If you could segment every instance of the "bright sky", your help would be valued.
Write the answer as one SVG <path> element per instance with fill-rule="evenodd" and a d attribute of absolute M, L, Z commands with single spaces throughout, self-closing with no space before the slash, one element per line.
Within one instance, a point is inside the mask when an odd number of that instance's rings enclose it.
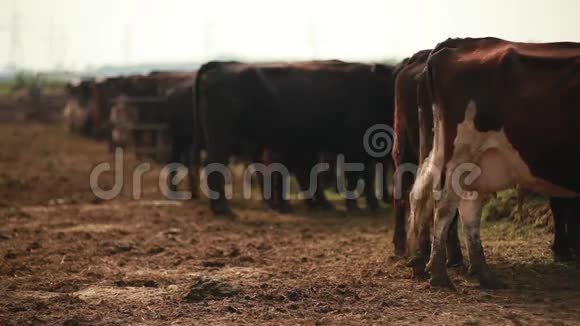
<path fill-rule="evenodd" d="M 349 1 L 305 0 L 280 1 L 272 0 L 6 0 L 0 0 L 0 69 L 14 60 L 19 67 L 45 69 L 60 65 L 70 69 L 84 69 L 88 66 L 178 61 L 183 62 L 202 61 L 218 57 L 231 57 L 250 60 L 281 60 L 334 58 L 348 60 L 373 60 L 404 57 L 424 48 L 429 48 L 450 36 L 493 36 L 522 41 L 580 41 L 580 0 L 353 0 Z"/>

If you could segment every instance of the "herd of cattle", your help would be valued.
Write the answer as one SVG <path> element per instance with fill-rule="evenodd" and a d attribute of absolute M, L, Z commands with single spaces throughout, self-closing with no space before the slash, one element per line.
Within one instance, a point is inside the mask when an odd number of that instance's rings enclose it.
<path fill-rule="evenodd" d="M 516 186 L 549 196 L 555 223 L 554 255 L 557 260 L 580 260 L 580 221 L 574 214 L 580 211 L 580 147 L 574 143 L 580 136 L 580 44 L 567 42 L 553 43 L 517 43 L 494 38 L 447 39 L 433 49 L 420 51 L 396 66 L 326 61 L 290 63 L 252 64 L 236 62 L 209 62 L 194 72 L 158 72 L 143 76 L 133 76 L 84 81 L 69 88 L 69 103 L 64 111 L 70 128 L 79 132 L 108 140 L 112 147 L 128 145 L 126 127 L 139 121 L 165 124 L 171 149 L 168 161 L 182 163 L 189 167 L 192 192 L 197 195 L 201 163 L 226 165 L 234 157 L 246 162 L 281 163 L 295 176 L 302 190 L 310 189 L 311 183 L 323 184 L 305 199 L 309 207 L 332 208 L 324 194 L 323 187 L 329 180 L 322 174 L 311 177 L 312 167 L 323 161 L 335 165 L 337 155 L 342 155 L 346 162 L 361 162 L 366 167 L 361 171 L 343 171 L 347 190 L 354 189 L 364 180 L 364 194 L 370 209 L 377 209 L 375 164 L 394 160 L 396 189 L 402 189 L 402 195 L 394 196 L 395 230 L 393 241 L 397 255 L 408 255 L 415 275 L 420 278 L 429 272 L 433 286 L 453 286 L 447 274 L 447 266 L 462 264 L 463 258 L 458 238 L 457 223 L 461 219 L 472 273 L 483 287 L 502 287 L 503 283 L 493 274 L 486 262 L 480 238 L 480 221 L 482 206 L 490 195 L 500 190 Z M 362 144 L 365 133 L 375 125 L 395 126 L 392 155 L 370 155 Z M 217 214 L 232 214 L 225 192 L 225 173 L 208 173 L 206 185 L 218 195 L 210 199 L 210 207 Z M 273 196 L 267 200 L 269 206 L 282 212 L 289 209 L 280 180 L 274 183 Z M 129 112 L 130 103 L 155 103 L 154 109 Z M 407 173 L 400 168 L 409 162 L 419 166 L 417 173 Z M 346 199 L 346 209 L 357 209 L 356 199 Z"/>

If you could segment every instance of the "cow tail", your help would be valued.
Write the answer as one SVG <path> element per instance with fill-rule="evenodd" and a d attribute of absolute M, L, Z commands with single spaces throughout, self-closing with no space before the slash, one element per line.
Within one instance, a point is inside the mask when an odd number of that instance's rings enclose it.
<path fill-rule="evenodd" d="M 199 70 L 194 78 L 194 82 L 192 86 L 192 119 L 193 117 L 192 126 L 192 162 L 190 182 L 191 182 L 192 198 L 199 198 L 199 184 L 200 180 L 199 175 L 199 171 L 201 167 L 201 137 L 202 133 L 200 129 L 202 124 L 199 121 L 199 112 L 201 105 L 201 98 L 200 94 L 201 90 L 201 82 L 203 74 L 207 70 L 204 64 Z"/>
<path fill-rule="evenodd" d="M 438 95 L 436 92 L 436 86 L 435 79 L 438 77 L 434 74 L 439 73 L 435 67 L 438 58 L 437 56 L 449 50 L 446 48 L 442 48 L 436 54 L 433 50 L 428 58 L 424 73 L 425 82 L 427 94 L 433 107 L 437 103 Z M 436 128 L 444 128 L 444 125 L 435 126 L 437 123 L 437 119 L 442 118 L 435 115 L 438 114 L 442 114 L 441 109 L 439 106 L 439 112 L 433 112 L 433 130 L 439 135 L 434 135 L 432 146 L 435 146 L 435 138 L 442 134 Z M 443 142 L 443 167 L 445 167 L 448 159 L 448 149 L 449 145 L 447 139 L 438 139 Z M 440 177 L 440 187 L 444 187 L 446 180 L 446 169 L 443 168 Z"/>

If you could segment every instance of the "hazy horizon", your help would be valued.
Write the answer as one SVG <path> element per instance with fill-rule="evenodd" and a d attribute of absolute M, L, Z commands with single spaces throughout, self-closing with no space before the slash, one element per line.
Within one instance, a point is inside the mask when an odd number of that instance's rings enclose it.
<path fill-rule="evenodd" d="M 498 0 L 491 0 L 484 3 L 472 1 L 441 0 L 436 3 L 428 0 L 389 1 L 367 0 L 337 2 L 333 1 L 304 1 L 282 2 L 251 0 L 245 2 L 220 0 L 210 2 L 171 0 L 160 2 L 149 0 L 106 0 L 96 1 L 55 0 L 43 2 L 32 0 L 0 0 L 0 69 L 12 64 L 20 68 L 43 70 L 58 67 L 75 70 L 104 65 L 133 65 L 145 63 L 200 62 L 217 57 L 229 57 L 247 60 L 303 60 L 312 59 L 377 60 L 406 57 L 421 49 L 429 48 L 448 37 L 495 36 L 518 41 L 580 41 L 580 24 L 575 17 L 580 10 L 580 3 L 573 0 L 562 0 L 550 2 L 539 0 L 505 2 Z"/>

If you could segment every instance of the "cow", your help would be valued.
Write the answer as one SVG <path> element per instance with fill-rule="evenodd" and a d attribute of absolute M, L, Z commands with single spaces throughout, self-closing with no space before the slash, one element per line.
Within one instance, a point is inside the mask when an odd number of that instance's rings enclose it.
<path fill-rule="evenodd" d="M 422 121 L 426 120 L 425 115 L 431 111 L 422 109 L 430 107 L 429 99 L 423 98 L 419 99 L 416 78 L 424 70 L 427 59 L 431 50 L 422 50 L 402 62 L 395 71 L 395 79 L 394 144 L 392 154 L 395 167 L 395 194 L 393 201 L 395 220 L 393 242 L 395 249 L 395 254 L 401 256 L 406 253 L 406 234 L 405 230 L 408 218 L 408 196 L 414 181 L 415 167 L 424 159 L 425 153 L 430 150 L 431 143 L 423 144 L 425 148 L 420 152 L 419 127 L 419 109 L 421 107 Z M 449 232 L 449 240 L 447 247 L 448 266 L 458 266 L 464 263 L 457 231 L 458 218 L 456 214 Z M 410 265 L 414 267 L 414 275 L 418 277 L 424 276 L 424 256 L 422 259 L 411 261 Z M 429 236 L 424 236 L 425 242 L 421 244 L 424 252 L 429 252 Z M 429 232 L 429 228 L 425 227 L 425 232 Z"/>
<path fill-rule="evenodd" d="M 94 80 L 90 79 L 84 79 L 77 83 L 67 83 L 66 87 L 67 101 L 63 113 L 63 121 L 68 130 L 86 136 L 90 134 L 91 128 L 89 116 L 89 105 L 91 93 L 91 90 Z"/>
<path fill-rule="evenodd" d="M 91 132 L 91 136 L 97 139 L 104 139 L 108 141 L 111 146 L 111 137 L 110 112 L 115 98 L 123 94 L 127 94 L 126 90 L 129 84 L 127 77 L 113 77 L 97 81 L 93 84 L 91 96 L 91 101 L 89 109 L 89 114 L 92 128 Z"/>
<path fill-rule="evenodd" d="M 190 77 L 180 83 L 165 91 L 165 97 L 164 120 L 168 125 L 169 138 L 171 143 L 170 157 L 168 163 L 180 163 L 189 168 L 190 187 L 192 192 L 192 197 L 197 197 L 198 193 L 195 180 L 198 178 L 198 169 L 194 166 L 192 161 L 194 149 L 194 140 L 193 115 L 195 110 L 194 91 L 194 86 L 195 74 L 192 73 Z M 171 182 L 169 187 L 173 190 L 177 190 L 177 185 Z M 205 147 L 198 145 L 197 152 Z"/>
<path fill-rule="evenodd" d="M 398 65 L 395 71 L 395 141 L 393 151 L 393 157 L 396 167 L 403 166 L 402 171 L 397 172 L 395 180 L 398 193 L 393 203 L 395 215 L 395 224 L 393 240 L 396 255 L 405 255 L 406 236 L 405 229 L 408 211 L 408 195 L 413 182 L 413 171 L 406 170 L 404 164 L 419 164 L 419 120 L 418 107 L 427 108 L 432 107 L 427 96 L 418 97 L 417 90 L 418 84 L 416 78 L 422 73 L 431 50 L 423 50 L 418 52 Z M 572 257 L 571 248 L 568 239 L 574 230 L 573 226 L 568 228 L 566 213 L 570 208 L 564 208 L 567 202 L 562 202 L 557 198 L 552 198 L 551 205 L 555 223 L 555 233 L 552 247 L 556 261 L 569 261 Z M 456 266 L 461 264 L 463 259 L 457 232 L 458 217 L 457 213 L 449 231 L 447 247 L 448 266 Z M 430 246 L 430 237 L 425 235 L 422 252 L 426 253 L 421 257 L 412 257 L 411 265 L 414 269 L 414 274 L 418 276 L 424 275 L 425 258 L 429 256 Z M 431 148 L 432 142 L 428 141 L 432 136 L 423 141 L 422 161 Z M 518 212 L 522 213 L 524 191 L 518 190 Z M 432 119 L 430 110 L 422 110 L 423 121 L 431 123 Z M 425 232 L 429 233 L 430 227 L 426 226 Z M 426 130 L 430 131 L 431 127 L 427 126 Z M 418 100 L 424 102 L 419 105 Z"/>
<path fill-rule="evenodd" d="M 392 125 L 392 66 L 357 64 L 336 61 L 319 61 L 287 64 L 246 64 L 235 62 L 211 62 L 202 66 L 198 72 L 196 82 L 196 109 L 194 119 L 207 149 L 207 162 L 214 167 L 219 166 L 224 167 L 230 156 L 238 151 L 240 143 L 252 144 L 254 153 L 268 148 L 303 162 L 310 168 L 316 163 L 320 153 L 326 152 L 344 155 L 345 161 L 367 163 L 376 160 L 364 151 L 362 141 L 366 130 L 376 124 Z M 215 172 L 208 175 L 208 187 L 213 191 L 210 202 L 211 209 L 218 214 L 232 215 L 232 211 L 224 195 L 224 176 L 220 173 Z M 347 177 L 351 188 L 360 175 L 351 172 Z M 347 206 L 354 206 L 351 199 Z"/>
<path fill-rule="evenodd" d="M 313 165 L 318 163 L 329 164 L 329 170 L 325 173 L 317 173 L 316 178 L 317 185 L 315 191 L 309 196 L 305 196 L 304 201 L 309 209 L 315 209 L 330 210 L 335 209 L 333 205 L 327 198 L 324 192 L 324 186 L 328 184 L 324 177 L 331 173 L 332 165 L 328 163 L 325 156 L 314 157 L 306 158 L 300 155 L 288 155 L 288 153 L 281 153 L 275 152 L 269 149 L 265 149 L 260 157 L 254 159 L 254 162 L 259 162 L 268 166 L 272 164 L 281 163 L 296 177 L 297 184 L 302 192 L 307 192 L 311 186 L 311 169 Z M 279 173 L 272 174 L 271 196 L 263 198 L 268 207 L 281 213 L 288 213 L 293 211 L 287 199 L 284 195 L 284 191 L 290 189 L 284 189 L 284 182 L 281 178 L 285 177 Z M 258 175 L 260 184 L 264 192 L 264 179 L 262 175 Z"/>
<path fill-rule="evenodd" d="M 570 198 L 550 197 L 550 206 L 554 221 L 554 238 L 552 248 L 555 262 L 567 262 L 576 259 L 578 267 L 580 264 L 580 219 L 577 217 L 580 213 L 580 199 L 576 198 Z"/>
<path fill-rule="evenodd" d="M 155 79 L 139 75 L 133 75 L 131 76 L 120 76 L 105 78 L 97 81 L 93 84 L 91 89 L 90 116 L 92 128 L 92 137 L 99 139 L 104 139 L 110 141 L 111 136 L 110 113 L 115 101 L 118 97 L 123 95 L 128 96 L 152 96 L 158 93 L 157 82 Z"/>
<path fill-rule="evenodd" d="M 117 143 L 113 138 L 115 132 L 114 127 L 111 123 L 111 117 L 114 120 L 122 120 L 117 117 L 119 112 L 111 112 L 117 103 L 118 108 L 124 108 L 123 103 L 127 104 L 133 99 L 142 99 L 155 101 L 156 99 L 165 100 L 166 93 L 170 92 L 173 87 L 180 87 L 180 83 L 186 83 L 194 78 L 193 72 L 157 72 L 149 75 L 138 75 L 114 77 L 105 79 L 96 83 L 93 89 L 91 112 L 92 121 L 95 127 L 94 136 L 98 138 L 105 138 L 109 143 L 111 151 Z M 138 119 L 134 113 L 129 119 Z"/>
<path fill-rule="evenodd" d="M 131 135 L 130 128 L 138 119 L 138 112 L 132 104 L 131 102 L 131 98 L 124 96 L 119 96 L 114 100 L 113 105 L 110 110 L 110 114 L 109 116 L 111 128 L 111 135 L 109 148 L 126 147 L 131 143 Z"/>
<path fill-rule="evenodd" d="M 572 198 L 580 196 L 580 173 L 575 169 L 580 163 L 580 151 L 574 142 L 580 135 L 577 126 L 580 122 L 580 114 L 577 109 L 580 105 L 580 44 L 568 42 L 552 43 L 525 43 L 511 42 L 495 38 L 450 39 L 437 45 L 429 55 L 424 73 L 420 77 L 419 85 L 424 87 L 432 103 L 434 136 L 432 149 L 421 166 L 410 196 L 411 206 L 410 230 L 415 240 L 409 243 L 416 251 L 425 221 L 434 212 L 432 246 L 428 267 L 431 273 L 430 283 L 434 286 L 453 286 L 445 268 L 447 235 L 456 210 L 459 209 L 469 254 L 470 273 L 476 276 L 482 287 L 494 288 L 503 287 L 504 283 L 493 273 L 486 262 L 480 238 L 480 222 L 482 205 L 489 194 L 518 185 L 522 188 L 554 197 Z M 422 134 L 428 131 L 421 129 Z"/>

